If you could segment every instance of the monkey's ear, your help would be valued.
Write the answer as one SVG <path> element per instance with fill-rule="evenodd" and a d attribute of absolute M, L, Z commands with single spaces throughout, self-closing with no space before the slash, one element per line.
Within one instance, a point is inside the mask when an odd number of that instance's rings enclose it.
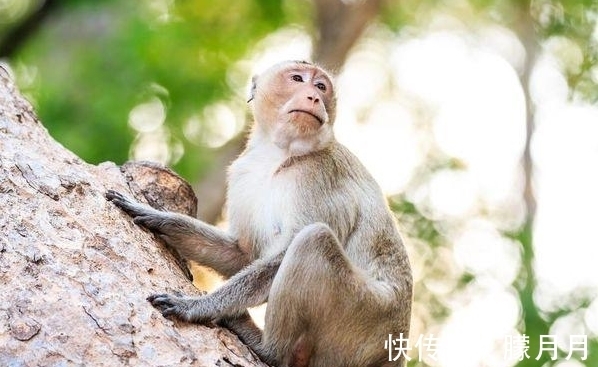
<path fill-rule="evenodd" d="M 248 98 L 247 103 L 251 102 L 254 98 L 255 97 L 256 89 L 257 75 L 254 75 L 251 80 L 251 84 Z"/>

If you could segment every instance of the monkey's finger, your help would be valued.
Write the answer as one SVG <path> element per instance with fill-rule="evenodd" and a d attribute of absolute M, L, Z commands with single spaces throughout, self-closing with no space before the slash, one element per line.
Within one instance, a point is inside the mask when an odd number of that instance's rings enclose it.
<path fill-rule="evenodd" d="M 110 189 L 106 191 L 105 196 L 107 200 L 111 201 L 115 199 L 118 199 L 124 197 L 120 193 L 114 190 Z"/>
<path fill-rule="evenodd" d="M 108 190 L 105 194 L 106 199 L 110 201 L 115 205 L 124 211 L 131 215 L 135 215 L 138 210 L 137 205 L 129 198 L 120 193 L 113 190 Z"/>
<path fill-rule="evenodd" d="M 146 297 L 146 300 L 151 303 L 154 299 L 162 295 L 157 294 L 153 294 Z"/>
<path fill-rule="evenodd" d="M 150 300 L 149 300 L 152 305 L 153 306 L 160 309 L 161 310 L 175 306 L 177 302 L 175 301 L 177 300 L 172 297 L 164 294 L 165 295 L 157 295 Z"/>
<path fill-rule="evenodd" d="M 167 298 L 170 296 L 167 294 L 151 294 L 153 295 L 149 295 L 146 299 L 148 301 L 151 303 L 152 303 L 156 300 L 160 298 L 163 299 Z"/>
<path fill-rule="evenodd" d="M 133 202 L 133 200 L 121 193 L 113 190 L 108 190 L 105 194 L 106 199 L 120 206 L 124 205 L 128 205 L 130 206 Z"/>
<path fill-rule="evenodd" d="M 117 206 L 121 207 L 120 203 L 124 202 L 124 197 L 118 192 L 112 190 L 108 190 L 105 194 L 105 198 L 113 203 Z"/>

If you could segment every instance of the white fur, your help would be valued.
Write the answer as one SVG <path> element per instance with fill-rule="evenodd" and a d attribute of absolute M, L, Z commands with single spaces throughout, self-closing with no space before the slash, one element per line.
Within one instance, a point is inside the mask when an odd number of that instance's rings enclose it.
<path fill-rule="evenodd" d="M 288 156 L 299 156 L 323 149 L 330 144 L 333 138 L 332 130 L 329 124 L 324 124 L 316 133 L 303 135 L 303 136 L 296 131 L 292 131 L 280 125 L 273 134 L 275 143 L 280 149 L 285 150 L 288 154 Z"/>
<path fill-rule="evenodd" d="M 229 170 L 228 206 L 229 221 L 231 233 L 240 239 L 240 245 L 244 247 L 244 239 L 255 240 L 254 255 L 261 257 L 277 254 L 283 250 L 288 244 L 291 234 L 292 222 L 295 215 L 292 210 L 298 207 L 292 194 L 295 190 L 291 186 L 295 184 L 292 175 L 277 175 L 276 171 L 288 157 L 285 151 L 280 149 L 276 145 L 266 141 L 257 141 L 253 139 L 250 143 L 249 147 L 231 166 Z M 243 248 L 249 252 L 251 248 Z M 268 250 L 267 254 L 261 251 Z"/>

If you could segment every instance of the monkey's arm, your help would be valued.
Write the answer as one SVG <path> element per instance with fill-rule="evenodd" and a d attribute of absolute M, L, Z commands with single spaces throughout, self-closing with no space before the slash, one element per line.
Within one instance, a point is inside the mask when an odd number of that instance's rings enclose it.
<path fill-rule="evenodd" d="M 235 275 L 220 288 L 210 294 L 194 298 L 163 294 L 151 295 L 148 299 L 154 307 L 158 308 L 166 318 L 170 316 L 189 322 L 201 322 L 238 317 L 244 313 L 248 307 L 254 307 L 267 301 L 272 283 L 284 255 L 283 253 L 267 260 L 258 259 Z"/>
<path fill-rule="evenodd" d="M 225 232 L 213 226 L 191 217 L 182 214 L 157 210 L 148 205 L 140 203 L 116 191 L 108 190 L 105 197 L 131 216 L 136 224 L 144 227 L 157 234 L 171 246 L 177 249 L 184 258 L 195 261 L 202 265 L 209 266 L 226 277 L 232 276 L 249 263 L 249 256 L 240 250 L 237 239 Z"/>

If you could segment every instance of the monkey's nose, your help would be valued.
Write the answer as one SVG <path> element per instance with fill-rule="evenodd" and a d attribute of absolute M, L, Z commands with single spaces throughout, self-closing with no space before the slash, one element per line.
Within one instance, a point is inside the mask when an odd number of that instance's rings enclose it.
<path fill-rule="evenodd" d="M 315 102 L 313 103 L 318 103 L 320 99 L 318 98 L 320 97 L 314 96 L 308 96 L 308 98 L 307 96 L 308 100 Z"/>

